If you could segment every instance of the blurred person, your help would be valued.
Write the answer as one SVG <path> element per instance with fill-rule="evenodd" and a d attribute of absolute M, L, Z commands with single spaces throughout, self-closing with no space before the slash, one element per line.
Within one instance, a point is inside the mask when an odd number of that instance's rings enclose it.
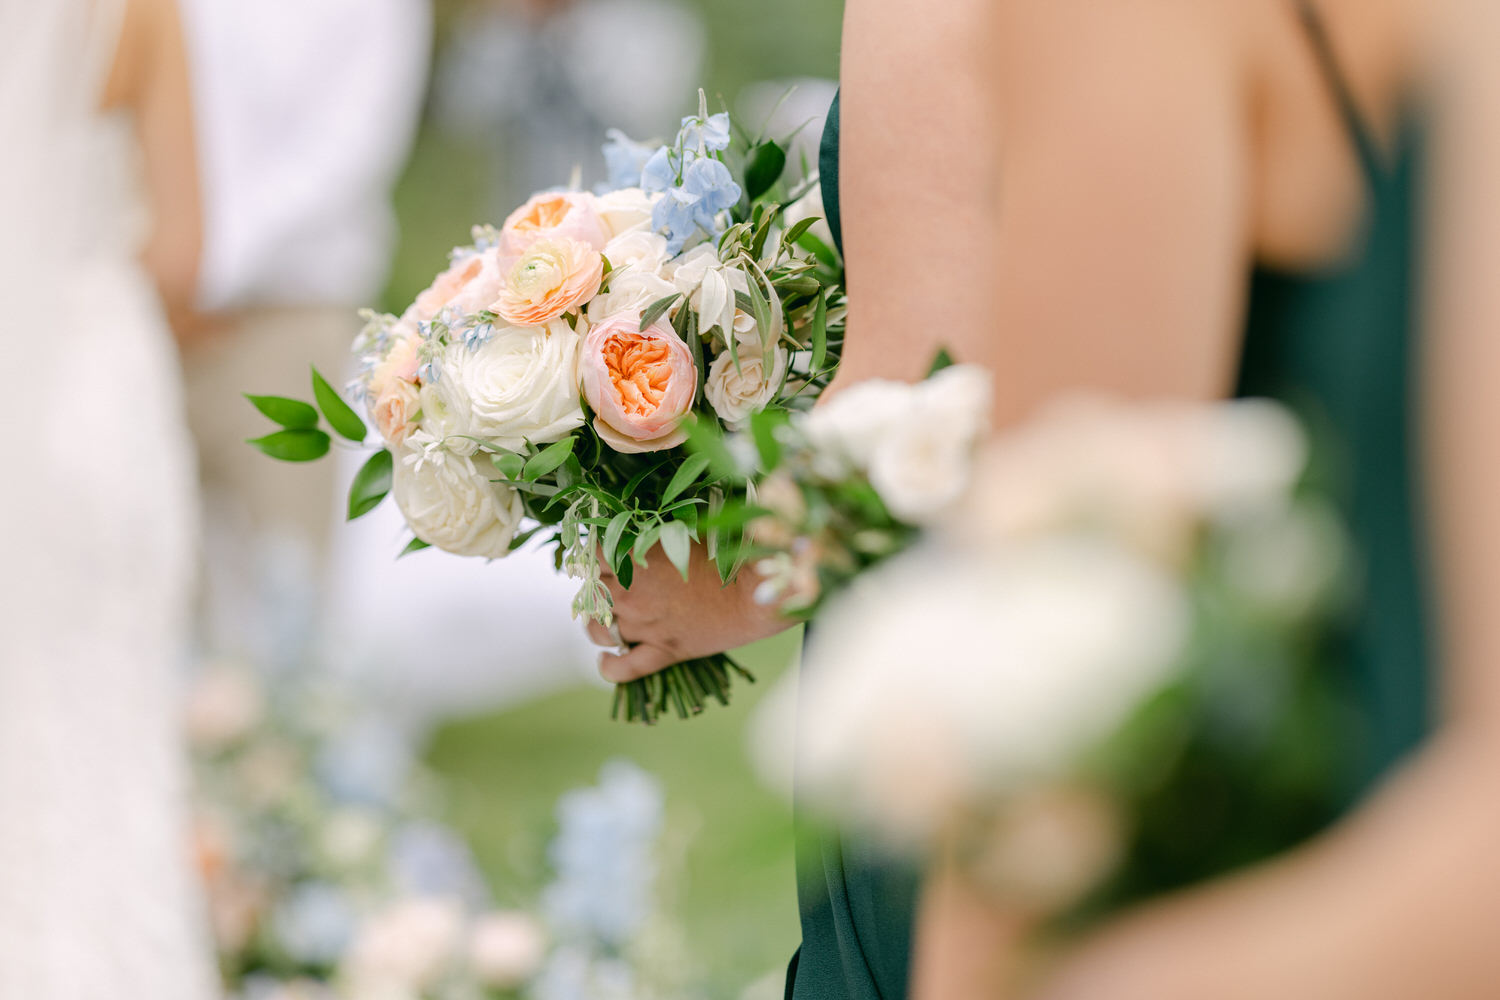
<path fill-rule="evenodd" d="M 198 447 L 206 510 L 206 643 L 217 651 L 247 654 L 260 662 L 296 659 L 316 631 L 330 531 L 340 509 L 336 462 L 298 468 L 271 462 L 243 442 L 266 432 L 264 419 L 242 398 L 245 392 L 307 397 L 310 362 L 337 386 L 346 372 L 359 307 L 374 303 L 385 280 L 397 231 L 390 196 L 412 144 L 426 88 L 432 17 L 429 0 L 265 0 L 255 3 L 184 0 L 184 23 L 192 70 L 204 196 L 204 252 L 195 315 L 184 318 L 189 416 Z M 301 607 L 300 624 L 272 635 L 267 620 L 287 622 L 286 603 Z"/>
<path fill-rule="evenodd" d="M 0 6 L 0 130 L 11 147 L 0 169 L 0 302 L 0 340 L 9 356 L 25 359 L 6 395 L 26 442 L 0 480 L 0 518 L 8 528 L 0 628 L 0 997 L 34 1000 L 204 1000 L 216 993 L 211 952 L 190 865 L 174 670 L 186 639 L 197 511 L 191 442 L 183 419 L 180 377 L 165 313 L 187 309 L 195 288 L 199 250 L 199 208 L 188 78 L 176 7 L 172 0 L 12 0 Z"/>
<path fill-rule="evenodd" d="M 997 427 L 1016 424 L 1061 394 L 1084 390 L 1137 399 L 1271 395 L 1301 406 L 1343 454 L 1344 512 L 1364 572 L 1362 595 L 1339 651 L 1367 737 L 1340 822 L 1310 842 L 1227 879 L 1201 883 L 1124 915 L 1055 961 L 1039 988 L 1048 1000 L 1286 997 L 1486 998 L 1500 995 L 1500 966 L 1489 943 L 1500 901 L 1500 870 L 1487 858 L 1500 831 L 1500 803 L 1487 786 L 1497 761 L 1494 596 L 1500 589 L 1500 541 L 1492 511 L 1497 395 L 1496 223 L 1487 195 L 1500 148 L 1495 135 L 1494 4 L 1277 0 L 1208 5 L 1180 0 L 953 3 L 918 23 L 894 0 L 851 0 L 846 11 L 842 112 L 829 127 L 823 194 L 845 237 L 852 317 L 838 388 L 869 377 L 919 378 L 941 337 L 959 358 L 994 370 Z M 1015 978 L 1034 927 L 1026 915 L 990 901 L 955 869 L 937 869 L 920 898 L 917 876 L 885 867 L 864 844 L 851 839 L 821 844 L 801 858 L 804 944 L 789 981 L 789 997 L 1032 996 Z M 778 627 L 751 599 L 753 580 L 728 588 L 648 572 L 616 597 L 620 631 L 634 648 L 602 659 L 605 676 L 620 681 L 744 641 Z M 1418 333 L 1416 283 L 1424 135 L 1412 113 L 1421 97 L 1436 99 L 1450 143 L 1441 187 L 1433 323 Z M 1471 68 L 1484 85 L 1450 95 L 1444 76 Z"/>
<path fill-rule="evenodd" d="M 455 132 L 478 134 L 491 143 L 494 157 L 493 217 L 501 220 L 535 192 L 565 184 L 574 171 L 583 170 L 585 186 L 603 177 L 592 175 L 607 128 L 618 128 L 632 136 L 647 137 L 673 128 L 700 81 L 707 36 L 698 11 L 679 0 L 477 0 L 465 7 L 438 63 L 435 101 L 440 118 Z M 597 59 L 600 51 L 630 53 L 629 59 Z"/>

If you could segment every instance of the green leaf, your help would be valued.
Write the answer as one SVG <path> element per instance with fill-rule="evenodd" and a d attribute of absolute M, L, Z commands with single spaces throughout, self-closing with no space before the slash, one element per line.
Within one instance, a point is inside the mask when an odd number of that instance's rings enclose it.
<path fill-rule="evenodd" d="M 785 168 L 787 159 L 785 151 L 773 141 L 765 141 L 754 147 L 750 152 L 745 170 L 745 185 L 747 198 L 753 203 L 775 185 Z"/>
<path fill-rule="evenodd" d="M 509 451 L 498 453 L 492 456 L 492 463 L 505 479 L 513 482 L 521 479 L 526 460 L 524 456 Z"/>
<path fill-rule="evenodd" d="M 287 429 L 315 429 L 318 422 L 318 411 L 310 404 L 301 401 L 278 396 L 244 394 L 246 398 L 264 415 L 276 423 Z"/>
<path fill-rule="evenodd" d="M 945 347 L 939 349 L 932 361 L 926 376 L 930 377 L 947 368 L 952 366 L 956 363 L 954 359 Z"/>
<path fill-rule="evenodd" d="M 668 504 L 696 481 L 708 467 L 710 463 L 710 456 L 702 451 L 688 456 L 674 474 L 666 487 L 661 500 L 662 505 Z"/>
<path fill-rule="evenodd" d="M 647 554 L 656 544 L 661 534 L 663 526 L 660 522 L 656 522 L 644 529 L 637 538 L 632 550 L 635 561 L 644 566 L 647 562 L 646 558 Z"/>
<path fill-rule="evenodd" d="M 539 524 L 515 535 L 509 544 L 508 551 L 514 551 L 518 549 L 536 535 L 549 526 Z"/>
<path fill-rule="evenodd" d="M 764 410 L 752 415 L 751 422 L 751 431 L 764 471 L 770 471 L 779 467 L 781 456 L 781 446 L 775 435 L 775 430 L 783 421 L 782 415 L 775 411 Z"/>
<path fill-rule="evenodd" d="M 812 323 L 811 338 L 812 357 L 810 369 L 812 374 L 820 373 L 827 358 L 827 303 L 826 296 L 818 294 Z"/>
<path fill-rule="evenodd" d="M 286 429 L 246 442 L 273 458 L 285 461 L 310 461 L 320 458 L 328 452 L 331 442 L 328 435 L 322 431 L 307 429 Z"/>
<path fill-rule="evenodd" d="M 671 308 L 674 303 L 681 297 L 681 293 L 675 293 L 657 300 L 649 305 L 642 313 L 638 326 L 643 330 L 650 326 Z"/>
<path fill-rule="evenodd" d="M 332 428 L 343 437 L 355 442 L 361 442 L 365 439 L 367 432 L 363 421 L 314 367 L 312 371 L 312 380 L 315 399 Z"/>
<path fill-rule="evenodd" d="M 726 443 L 724 433 L 717 420 L 705 417 L 690 418 L 688 429 L 689 436 L 685 444 L 689 452 L 705 454 L 708 458 L 715 479 L 737 479 L 742 477 L 735 459 Z"/>
<path fill-rule="evenodd" d="M 632 476 L 625 486 L 620 495 L 621 500 L 627 500 L 631 498 L 644 480 L 650 475 L 667 464 L 667 459 L 663 458 L 645 466 Z"/>
<path fill-rule="evenodd" d="M 661 546 L 668 559 L 686 581 L 687 580 L 692 541 L 687 525 L 678 520 L 670 520 L 661 525 L 660 540 Z"/>
<path fill-rule="evenodd" d="M 574 438 L 570 436 L 549 445 L 525 462 L 521 478 L 529 482 L 533 482 L 561 466 L 571 454 L 574 444 Z"/>
<path fill-rule="evenodd" d="M 616 556 L 620 541 L 633 516 L 633 511 L 622 511 L 611 519 L 604 533 L 601 548 L 601 554 L 604 562 L 613 569 L 617 562 Z"/>
<path fill-rule="evenodd" d="M 431 547 L 430 544 L 414 536 L 397 556 L 398 559 L 415 552 Z"/>
<path fill-rule="evenodd" d="M 785 232 L 783 238 L 786 243 L 794 244 L 814 225 L 822 219 L 817 216 L 809 216 L 796 223 Z"/>
<path fill-rule="evenodd" d="M 374 453 L 355 475 L 351 483 L 348 499 L 347 519 L 352 521 L 374 509 L 384 498 L 391 488 L 393 475 L 393 457 L 389 451 L 383 449 Z"/>

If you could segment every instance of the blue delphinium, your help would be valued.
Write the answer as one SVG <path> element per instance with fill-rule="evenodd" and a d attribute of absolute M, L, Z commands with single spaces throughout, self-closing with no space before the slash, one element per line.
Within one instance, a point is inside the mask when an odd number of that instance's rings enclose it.
<path fill-rule="evenodd" d="M 357 917 L 353 904 L 338 887 L 326 882 L 310 882 L 296 887 L 290 896 L 281 902 L 272 914 L 271 927 L 277 943 L 294 961 L 307 965 L 332 965 L 342 956 L 354 934 Z"/>
<path fill-rule="evenodd" d="M 706 114 L 706 101 L 701 102 L 699 115 L 684 118 L 674 144 L 661 146 L 645 157 L 639 168 L 639 186 L 648 194 L 660 195 L 653 210 L 652 227 L 667 236 L 669 254 L 677 255 L 688 242 L 700 234 L 711 239 L 722 232 L 718 216 L 738 203 L 742 190 L 718 155 L 730 146 L 730 121 L 728 113 Z M 612 134 L 610 144 L 605 145 L 605 154 L 613 179 L 616 165 L 634 170 L 634 157 L 644 154 L 644 148 L 630 142 L 622 135 Z"/>
<path fill-rule="evenodd" d="M 682 149 L 696 149 L 702 151 L 722 151 L 728 149 L 730 142 L 730 118 L 726 111 L 710 116 L 690 116 L 682 119 L 677 145 Z"/>

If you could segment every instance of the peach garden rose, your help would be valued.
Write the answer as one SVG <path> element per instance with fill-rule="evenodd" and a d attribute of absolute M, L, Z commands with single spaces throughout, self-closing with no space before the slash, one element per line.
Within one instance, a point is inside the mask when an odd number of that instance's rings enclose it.
<path fill-rule="evenodd" d="M 635 453 L 664 450 L 682 443 L 688 437 L 682 422 L 692 404 L 697 386 L 697 369 L 690 349 L 662 319 L 641 331 L 637 314 L 623 314 L 595 325 L 584 340 L 580 362 L 580 379 L 583 396 L 597 415 L 593 426 L 605 443 L 618 452 Z"/>
<path fill-rule="evenodd" d="M 512 265 L 492 309 L 506 322 L 516 326 L 542 326 L 575 309 L 581 308 L 598 293 L 603 277 L 603 259 L 598 251 L 576 240 L 563 238 L 542 240 L 531 245 Z"/>
<path fill-rule="evenodd" d="M 602 218 L 593 195 L 586 192 L 549 192 L 535 195 L 508 217 L 502 226 L 500 252 L 510 258 L 522 254 L 535 242 L 548 239 L 574 239 L 600 251 L 612 234 Z"/>
<path fill-rule="evenodd" d="M 434 280 L 431 286 L 418 295 L 408 318 L 417 321 L 429 321 L 446 307 L 451 306 L 461 314 L 470 315 L 488 307 L 501 290 L 502 280 L 501 261 L 497 251 L 492 249 L 460 258 Z"/>

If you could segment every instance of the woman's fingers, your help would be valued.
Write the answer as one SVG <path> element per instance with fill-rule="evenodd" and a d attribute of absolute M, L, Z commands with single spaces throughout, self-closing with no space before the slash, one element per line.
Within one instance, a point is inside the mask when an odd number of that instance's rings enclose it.
<path fill-rule="evenodd" d="M 587 634 L 594 644 L 603 647 L 616 647 L 618 643 L 611 629 L 595 621 L 590 620 L 586 627 Z"/>
<path fill-rule="evenodd" d="M 649 644 L 639 644 L 622 653 L 605 653 L 600 656 L 599 671 L 606 680 L 616 683 L 626 683 L 657 672 L 671 665 L 677 658 L 667 650 Z"/>

